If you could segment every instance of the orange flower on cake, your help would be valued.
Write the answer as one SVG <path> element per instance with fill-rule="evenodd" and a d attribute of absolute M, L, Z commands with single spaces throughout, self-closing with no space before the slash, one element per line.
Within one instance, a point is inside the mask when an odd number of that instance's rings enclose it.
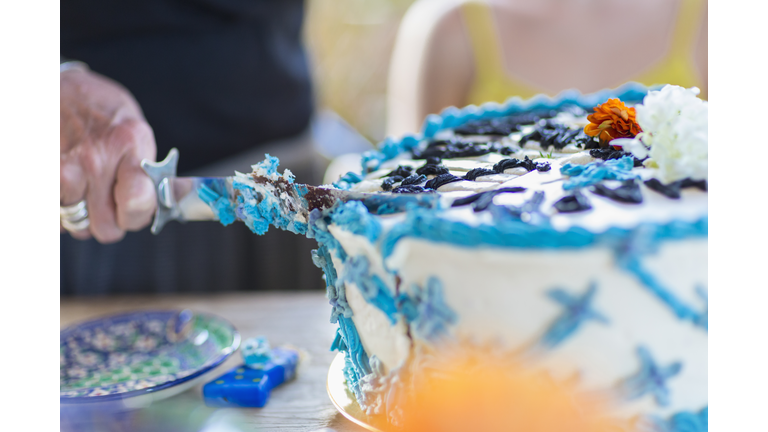
<path fill-rule="evenodd" d="M 623 102 L 618 99 L 609 99 L 608 101 L 594 108 L 595 112 L 586 118 L 591 122 L 585 126 L 584 131 L 587 135 L 594 137 L 599 137 L 600 145 L 604 147 L 608 146 L 610 141 L 617 138 L 632 138 L 642 131 L 636 120 L 636 115 L 635 108 L 628 108 Z"/>

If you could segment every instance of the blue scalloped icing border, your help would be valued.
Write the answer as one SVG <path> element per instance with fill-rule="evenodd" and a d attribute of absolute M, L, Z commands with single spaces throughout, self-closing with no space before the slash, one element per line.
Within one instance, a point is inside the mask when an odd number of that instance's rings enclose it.
<path fill-rule="evenodd" d="M 615 89 L 605 89 L 591 94 L 583 94 L 576 90 L 566 90 L 554 97 L 539 95 L 527 100 L 512 96 L 503 103 L 489 102 L 480 106 L 470 105 L 463 108 L 448 107 L 439 114 L 431 114 L 425 120 L 420 134 L 408 134 L 399 139 L 387 138 L 378 145 L 378 149 L 362 153 L 362 173 L 370 172 L 378 168 L 382 163 L 416 147 L 421 140 L 434 137 L 437 133 L 445 129 L 458 127 L 471 121 L 506 116 L 529 110 L 557 109 L 567 105 L 576 105 L 589 110 L 610 98 L 618 98 L 625 102 L 639 103 L 649 91 L 658 89 L 662 86 L 647 87 L 637 82 L 629 82 Z M 333 185 L 343 189 L 347 189 L 363 179 L 360 174 L 350 172 Z"/>
<path fill-rule="evenodd" d="M 708 218 L 704 217 L 694 222 L 673 221 L 667 224 L 645 224 L 633 229 L 613 227 L 602 233 L 593 233 L 584 228 L 574 227 L 566 231 L 558 231 L 548 224 L 534 225 L 510 218 L 509 220 L 497 219 L 494 224 L 471 226 L 461 222 L 440 217 L 439 210 L 417 208 L 406 211 L 406 220 L 398 224 L 385 234 L 382 240 L 382 254 L 385 258 L 391 255 L 398 241 L 406 237 L 423 239 L 438 243 L 447 243 L 467 247 L 500 247 L 546 249 L 557 248 L 579 248 L 599 244 L 606 245 L 618 250 L 628 247 L 628 242 L 635 240 L 635 233 L 641 232 L 648 236 L 645 240 L 655 245 L 664 240 L 681 239 L 691 237 L 706 237 L 708 233 Z"/>

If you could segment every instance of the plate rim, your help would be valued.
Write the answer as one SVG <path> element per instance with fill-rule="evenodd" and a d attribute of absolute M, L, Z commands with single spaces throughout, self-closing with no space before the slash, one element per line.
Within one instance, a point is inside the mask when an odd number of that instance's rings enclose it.
<path fill-rule="evenodd" d="M 220 365 L 239 348 L 241 337 L 239 331 L 226 319 L 212 313 L 192 311 L 196 315 L 201 315 L 218 319 L 231 328 L 233 332 L 232 344 L 224 348 L 218 357 L 208 365 L 187 376 L 143 389 L 126 392 L 95 396 L 81 396 L 69 397 L 60 395 L 60 405 L 86 404 L 121 400 L 163 390 L 181 384 L 198 377 L 212 370 Z M 60 330 L 60 340 L 80 327 L 108 319 L 121 318 L 147 313 L 178 312 L 185 309 L 153 309 L 151 310 L 138 310 L 115 314 L 108 314 L 72 324 Z"/>

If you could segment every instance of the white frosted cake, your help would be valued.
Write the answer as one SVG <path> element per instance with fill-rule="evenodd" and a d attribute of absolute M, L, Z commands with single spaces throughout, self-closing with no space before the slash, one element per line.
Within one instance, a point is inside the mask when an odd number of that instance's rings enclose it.
<path fill-rule="evenodd" d="M 707 104 L 692 91 L 670 85 L 657 92 L 633 84 L 588 96 L 569 91 L 553 99 L 545 97 L 460 109 L 452 108 L 427 119 L 422 134 L 383 142 L 377 151 L 363 155 L 363 172 L 344 175 L 334 187 L 395 197 L 399 194 L 430 194 L 432 205 L 366 205 L 359 201 L 340 202 L 328 211 L 299 212 L 303 193 L 261 200 L 276 191 L 241 174 L 234 214 L 253 228 L 267 222 L 317 239 L 319 246 L 312 259 L 324 270 L 332 310 L 331 321 L 340 327 L 333 348 L 346 353 L 346 382 L 368 414 L 381 414 L 396 426 L 402 419 L 401 401 L 423 369 L 456 347 L 492 347 L 499 355 L 513 357 L 559 380 L 574 382 L 581 390 L 611 395 L 617 402 L 612 414 L 646 431 L 707 431 Z M 257 174 L 276 177 L 275 164 L 255 165 Z"/>

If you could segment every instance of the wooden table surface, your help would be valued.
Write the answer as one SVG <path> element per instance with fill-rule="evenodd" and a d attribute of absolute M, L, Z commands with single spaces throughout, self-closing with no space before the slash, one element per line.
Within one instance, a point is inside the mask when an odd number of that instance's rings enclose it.
<path fill-rule="evenodd" d="M 65 299 L 60 302 L 60 328 L 88 319 L 120 312 L 143 309 L 178 309 L 182 308 L 213 313 L 230 321 L 239 331 L 243 339 L 261 335 L 266 336 L 272 346 L 292 344 L 306 351 L 310 358 L 301 365 L 297 379 L 273 390 L 270 400 L 263 409 L 234 408 L 216 409 L 205 407 L 202 401 L 201 384 L 190 390 L 120 419 L 92 419 L 88 425 L 62 422 L 62 429 L 123 431 L 127 430 L 200 431 L 287 431 L 360 432 L 365 430 L 346 419 L 336 411 L 327 394 L 326 379 L 329 366 L 336 353 L 329 350 L 337 327 L 329 322 L 330 308 L 323 292 L 303 292 L 299 293 L 255 293 L 212 295 L 156 296 L 143 296 Z M 243 359 L 237 352 L 205 379 L 209 380 L 240 363 Z"/>

